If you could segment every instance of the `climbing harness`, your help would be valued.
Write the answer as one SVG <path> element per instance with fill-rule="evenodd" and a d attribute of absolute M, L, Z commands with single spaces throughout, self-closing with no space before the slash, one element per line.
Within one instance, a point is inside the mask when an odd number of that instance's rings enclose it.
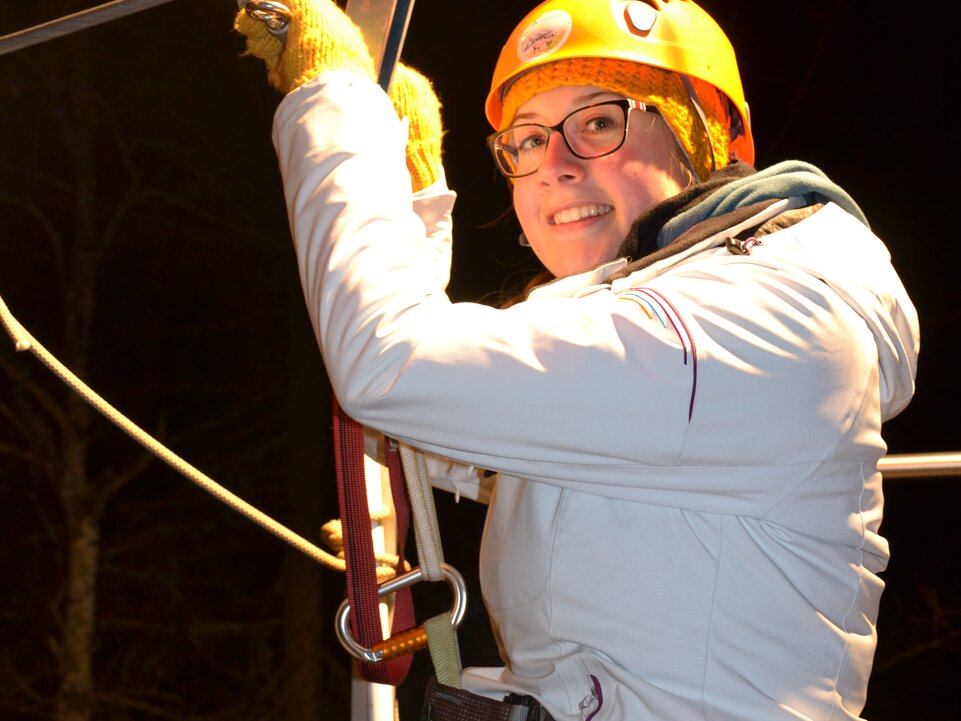
<path fill-rule="evenodd" d="M 398 571 L 404 562 L 403 551 L 410 515 L 413 519 L 420 567 L 377 585 L 372 568 L 372 543 L 369 529 L 363 467 L 364 429 L 341 409 L 334 399 L 334 443 L 340 516 L 345 527 L 344 548 L 347 570 L 347 599 L 340 605 L 335 624 L 340 643 L 358 662 L 358 673 L 367 680 L 397 686 L 406 675 L 414 651 L 429 647 L 438 676 L 442 669 L 455 669 L 445 673 L 445 678 L 459 684 L 460 660 L 454 633 L 463 618 L 466 607 L 466 586 L 460 574 L 444 562 L 431 490 L 422 452 L 387 439 L 385 453 L 397 523 Z M 454 596 L 452 610 L 414 629 L 410 586 L 422 581 L 448 581 Z M 390 639 L 384 640 L 379 610 L 379 599 L 395 593 L 394 616 Z"/>
<path fill-rule="evenodd" d="M 344 534 L 343 545 L 347 571 L 347 599 L 357 612 L 353 620 L 354 632 L 366 643 L 383 643 L 383 626 L 380 615 L 378 586 L 374 568 L 373 542 L 370 531 L 364 455 L 364 429 L 344 413 L 335 397 L 333 403 L 333 434 L 339 511 Z M 410 516 L 402 480 L 402 473 L 395 458 L 388 456 L 387 460 L 396 524 L 396 546 L 398 553 L 398 572 L 403 568 L 405 544 Z M 411 657 L 369 659 L 357 665 L 358 674 L 367 681 L 397 686 L 408 673 Z M 409 630 L 414 624 L 413 607 L 409 587 L 405 587 L 394 599 L 391 635 Z"/>
<path fill-rule="evenodd" d="M 555 721 L 546 709 L 533 696 L 510 693 L 501 701 L 475 694 L 459 688 L 446 687 L 439 679 L 430 679 L 427 684 L 421 719 L 428 721 Z"/>

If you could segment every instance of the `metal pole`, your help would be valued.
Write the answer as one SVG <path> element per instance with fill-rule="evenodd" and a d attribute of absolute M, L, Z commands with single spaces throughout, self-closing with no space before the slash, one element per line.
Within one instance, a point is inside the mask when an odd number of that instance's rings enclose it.
<path fill-rule="evenodd" d="M 961 452 L 942 452 L 936 453 L 905 454 L 888 456 L 880 460 L 878 465 L 885 479 L 933 477 L 961 476 Z"/>

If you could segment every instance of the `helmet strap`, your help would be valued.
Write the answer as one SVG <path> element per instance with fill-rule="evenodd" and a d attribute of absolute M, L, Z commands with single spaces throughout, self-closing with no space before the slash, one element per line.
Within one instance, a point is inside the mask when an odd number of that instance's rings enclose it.
<path fill-rule="evenodd" d="M 706 116 L 700 103 L 694 86 L 689 76 L 685 74 L 678 74 L 687 92 L 701 124 L 708 141 L 708 146 L 711 153 L 711 172 L 713 173 L 717 168 L 711 133 L 708 127 Z M 688 158 L 689 162 L 694 168 L 693 159 Z"/>

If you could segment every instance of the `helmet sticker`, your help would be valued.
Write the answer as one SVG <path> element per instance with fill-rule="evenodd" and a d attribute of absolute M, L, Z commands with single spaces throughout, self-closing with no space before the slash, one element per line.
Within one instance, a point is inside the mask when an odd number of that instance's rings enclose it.
<path fill-rule="evenodd" d="M 562 46 L 567 40 L 572 30 L 573 22 L 569 13 L 563 10 L 553 10 L 540 17 L 529 25 L 524 31 L 518 40 L 517 53 L 521 62 L 526 63 L 548 55 Z"/>

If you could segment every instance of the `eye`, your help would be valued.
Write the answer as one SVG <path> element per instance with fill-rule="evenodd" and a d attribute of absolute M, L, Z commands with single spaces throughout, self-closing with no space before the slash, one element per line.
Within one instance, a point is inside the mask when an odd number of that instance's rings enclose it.
<path fill-rule="evenodd" d="M 590 113 L 578 118 L 578 132 L 587 133 L 605 133 L 620 130 L 623 124 L 620 114 L 606 109 L 591 109 Z"/>
<path fill-rule="evenodd" d="M 545 134 L 543 130 L 535 126 L 522 129 L 515 131 L 513 144 L 517 153 L 522 153 L 535 151 L 545 143 Z"/>
<path fill-rule="evenodd" d="M 615 121 L 611 118 L 607 116 L 600 116 L 589 121 L 587 125 L 589 129 L 596 131 L 601 131 L 615 127 Z"/>

